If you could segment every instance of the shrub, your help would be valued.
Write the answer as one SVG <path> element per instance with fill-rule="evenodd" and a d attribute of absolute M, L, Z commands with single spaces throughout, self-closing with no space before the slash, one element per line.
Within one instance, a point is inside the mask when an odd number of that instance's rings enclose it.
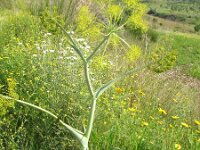
<path fill-rule="evenodd" d="M 147 35 L 150 39 L 152 42 L 157 42 L 159 38 L 159 33 L 154 30 L 150 29 L 149 29 L 147 33 Z"/>
<path fill-rule="evenodd" d="M 153 60 L 157 60 L 158 62 L 151 66 L 150 67 L 152 70 L 158 73 L 159 73 L 169 70 L 174 67 L 176 63 L 177 55 L 175 51 L 166 51 L 165 49 L 161 48 L 157 49 L 157 50 L 153 52 L 151 59 Z"/>
<path fill-rule="evenodd" d="M 200 31 L 200 24 L 196 24 L 194 27 L 194 29 L 197 33 L 198 32 Z"/>

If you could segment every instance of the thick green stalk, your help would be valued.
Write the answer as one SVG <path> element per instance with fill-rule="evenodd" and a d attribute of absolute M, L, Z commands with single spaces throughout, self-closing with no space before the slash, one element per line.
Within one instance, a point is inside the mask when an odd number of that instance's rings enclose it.
<path fill-rule="evenodd" d="M 94 95 L 93 86 L 92 86 L 90 77 L 89 72 L 89 66 L 87 62 L 85 62 L 84 65 L 84 70 L 86 82 L 87 86 L 91 96 L 94 97 Z"/>
<path fill-rule="evenodd" d="M 98 99 L 94 98 L 92 101 L 91 105 L 90 108 L 91 106 L 90 110 L 90 114 L 88 119 L 88 123 L 85 135 L 89 140 L 93 126 L 95 114 L 96 106 L 96 100 Z"/>
<path fill-rule="evenodd" d="M 89 73 L 89 66 L 87 62 L 85 62 L 84 65 L 84 69 L 86 81 L 86 83 L 88 87 L 88 89 L 92 98 L 92 102 L 90 107 L 90 111 L 88 119 L 88 123 L 85 134 L 84 134 L 87 139 L 89 140 L 93 126 L 95 113 L 96 107 L 96 100 L 95 95 L 93 89 L 93 87 L 91 83 L 91 79 Z M 87 149 L 89 148 L 84 148 Z"/>
<path fill-rule="evenodd" d="M 91 54 L 87 59 L 87 63 L 88 62 L 91 60 L 92 60 L 93 57 L 97 54 L 101 47 L 109 38 L 112 33 L 111 31 L 109 34 L 105 36 L 105 37 L 94 50 Z"/>

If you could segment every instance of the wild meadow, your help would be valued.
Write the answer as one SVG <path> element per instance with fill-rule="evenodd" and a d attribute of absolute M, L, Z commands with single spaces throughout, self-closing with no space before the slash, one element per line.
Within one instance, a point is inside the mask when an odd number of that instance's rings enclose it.
<path fill-rule="evenodd" d="M 0 0 L 0 125 L 0 149 L 5 150 L 72 150 L 87 149 L 97 150 L 200 150 L 200 44 L 199 32 L 193 29 L 198 22 L 193 20 L 193 13 L 198 11 L 196 6 L 188 1 L 176 2 L 172 9 L 172 2 L 164 1 L 158 3 L 134 0 L 37 0 L 33 1 L 27 0 Z M 169 8 L 182 13 L 175 13 L 178 17 L 185 11 L 179 10 L 183 5 L 186 10 L 186 3 L 190 4 L 187 11 L 191 11 L 191 19 L 170 21 L 162 16 L 147 16 L 150 6 L 156 9 L 158 14 L 163 13 L 170 15 Z M 181 28 L 177 30 L 176 22 Z M 181 27 L 182 22 L 187 26 Z M 171 4 L 167 6 L 166 2 Z"/>

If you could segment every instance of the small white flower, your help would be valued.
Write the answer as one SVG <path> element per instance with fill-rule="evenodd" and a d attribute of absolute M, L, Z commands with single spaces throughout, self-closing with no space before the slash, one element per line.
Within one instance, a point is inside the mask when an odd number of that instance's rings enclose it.
<path fill-rule="evenodd" d="M 47 54 L 48 50 L 43 50 L 43 53 L 46 54 Z"/>
<path fill-rule="evenodd" d="M 68 51 L 72 54 L 75 52 L 72 50 Z"/>
<path fill-rule="evenodd" d="M 38 46 L 35 48 L 38 50 L 40 50 L 40 47 Z"/>
<path fill-rule="evenodd" d="M 88 49 L 92 48 L 88 45 L 84 48 Z"/>
<path fill-rule="evenodd" d="M 67 57 L 68 60 L 72 60 L 73 61 L 77 60 L 77 57 L 73 56 Z"/>
<path fill-rule="evenodd" d="M 21 43 L 21 42 L 17 44 L 19 45 L 24 45 Z"/>
<path fill-rule="evenodd" d="M 109 61 L 110 65 L 113 66 L 115 64 L 111 61 Z"/>
<path fill-rule="evenodd" d="M 61 56 L 57 59 L 63 59 L 63 57 Z"/>
<path fill-rule="evenodd" d="M 72 61 L 73 60 L 77 60 L 77 57 L 73 56 L 71 56 Z"/>
<path fill-rule="evenodd" d="M 74 31 L 69 31 L 66 33 L 73 35 L 74 33 Z"/>
<path fill-rule="evenodd" d="M 67 53 L 67 51 L 65 50 L 58 52 L 63 55 L 66 55 Z"/>
<path fill-rule="evenodd" d="M 54 50 L 49 50 L 50 53 L 54 53 L 56 51 Z"/>
<path fill-rule="evenodd" d="M 86 40 L 83 38 L 74 39 L 78 42 L 84 42 Z"/>
<path fill-rule="evenodd" d="M 88 44 L 86 41 L 82 43 L 85 45 L 86 47 Z"/>
<path fill-rule="evenodd" d="M 49 36 L 53 34 L 49 33 L 46 33 L 46 35 L 48 35 Z"/>

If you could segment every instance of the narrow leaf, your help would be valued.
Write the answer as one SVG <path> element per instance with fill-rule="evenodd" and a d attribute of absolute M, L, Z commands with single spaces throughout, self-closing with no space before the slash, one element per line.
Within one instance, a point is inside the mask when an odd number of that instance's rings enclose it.
<path fill-rule="evenodd" d="M 107 43 L 107 41 L 112 33 L 111 31 L 109 34 L 105 36 L 105 37 L 93 51 L 89 57 L 87 58 L 87 62 L 91 60 L 101 49 L 101 47 L 106 41 Z"/>

